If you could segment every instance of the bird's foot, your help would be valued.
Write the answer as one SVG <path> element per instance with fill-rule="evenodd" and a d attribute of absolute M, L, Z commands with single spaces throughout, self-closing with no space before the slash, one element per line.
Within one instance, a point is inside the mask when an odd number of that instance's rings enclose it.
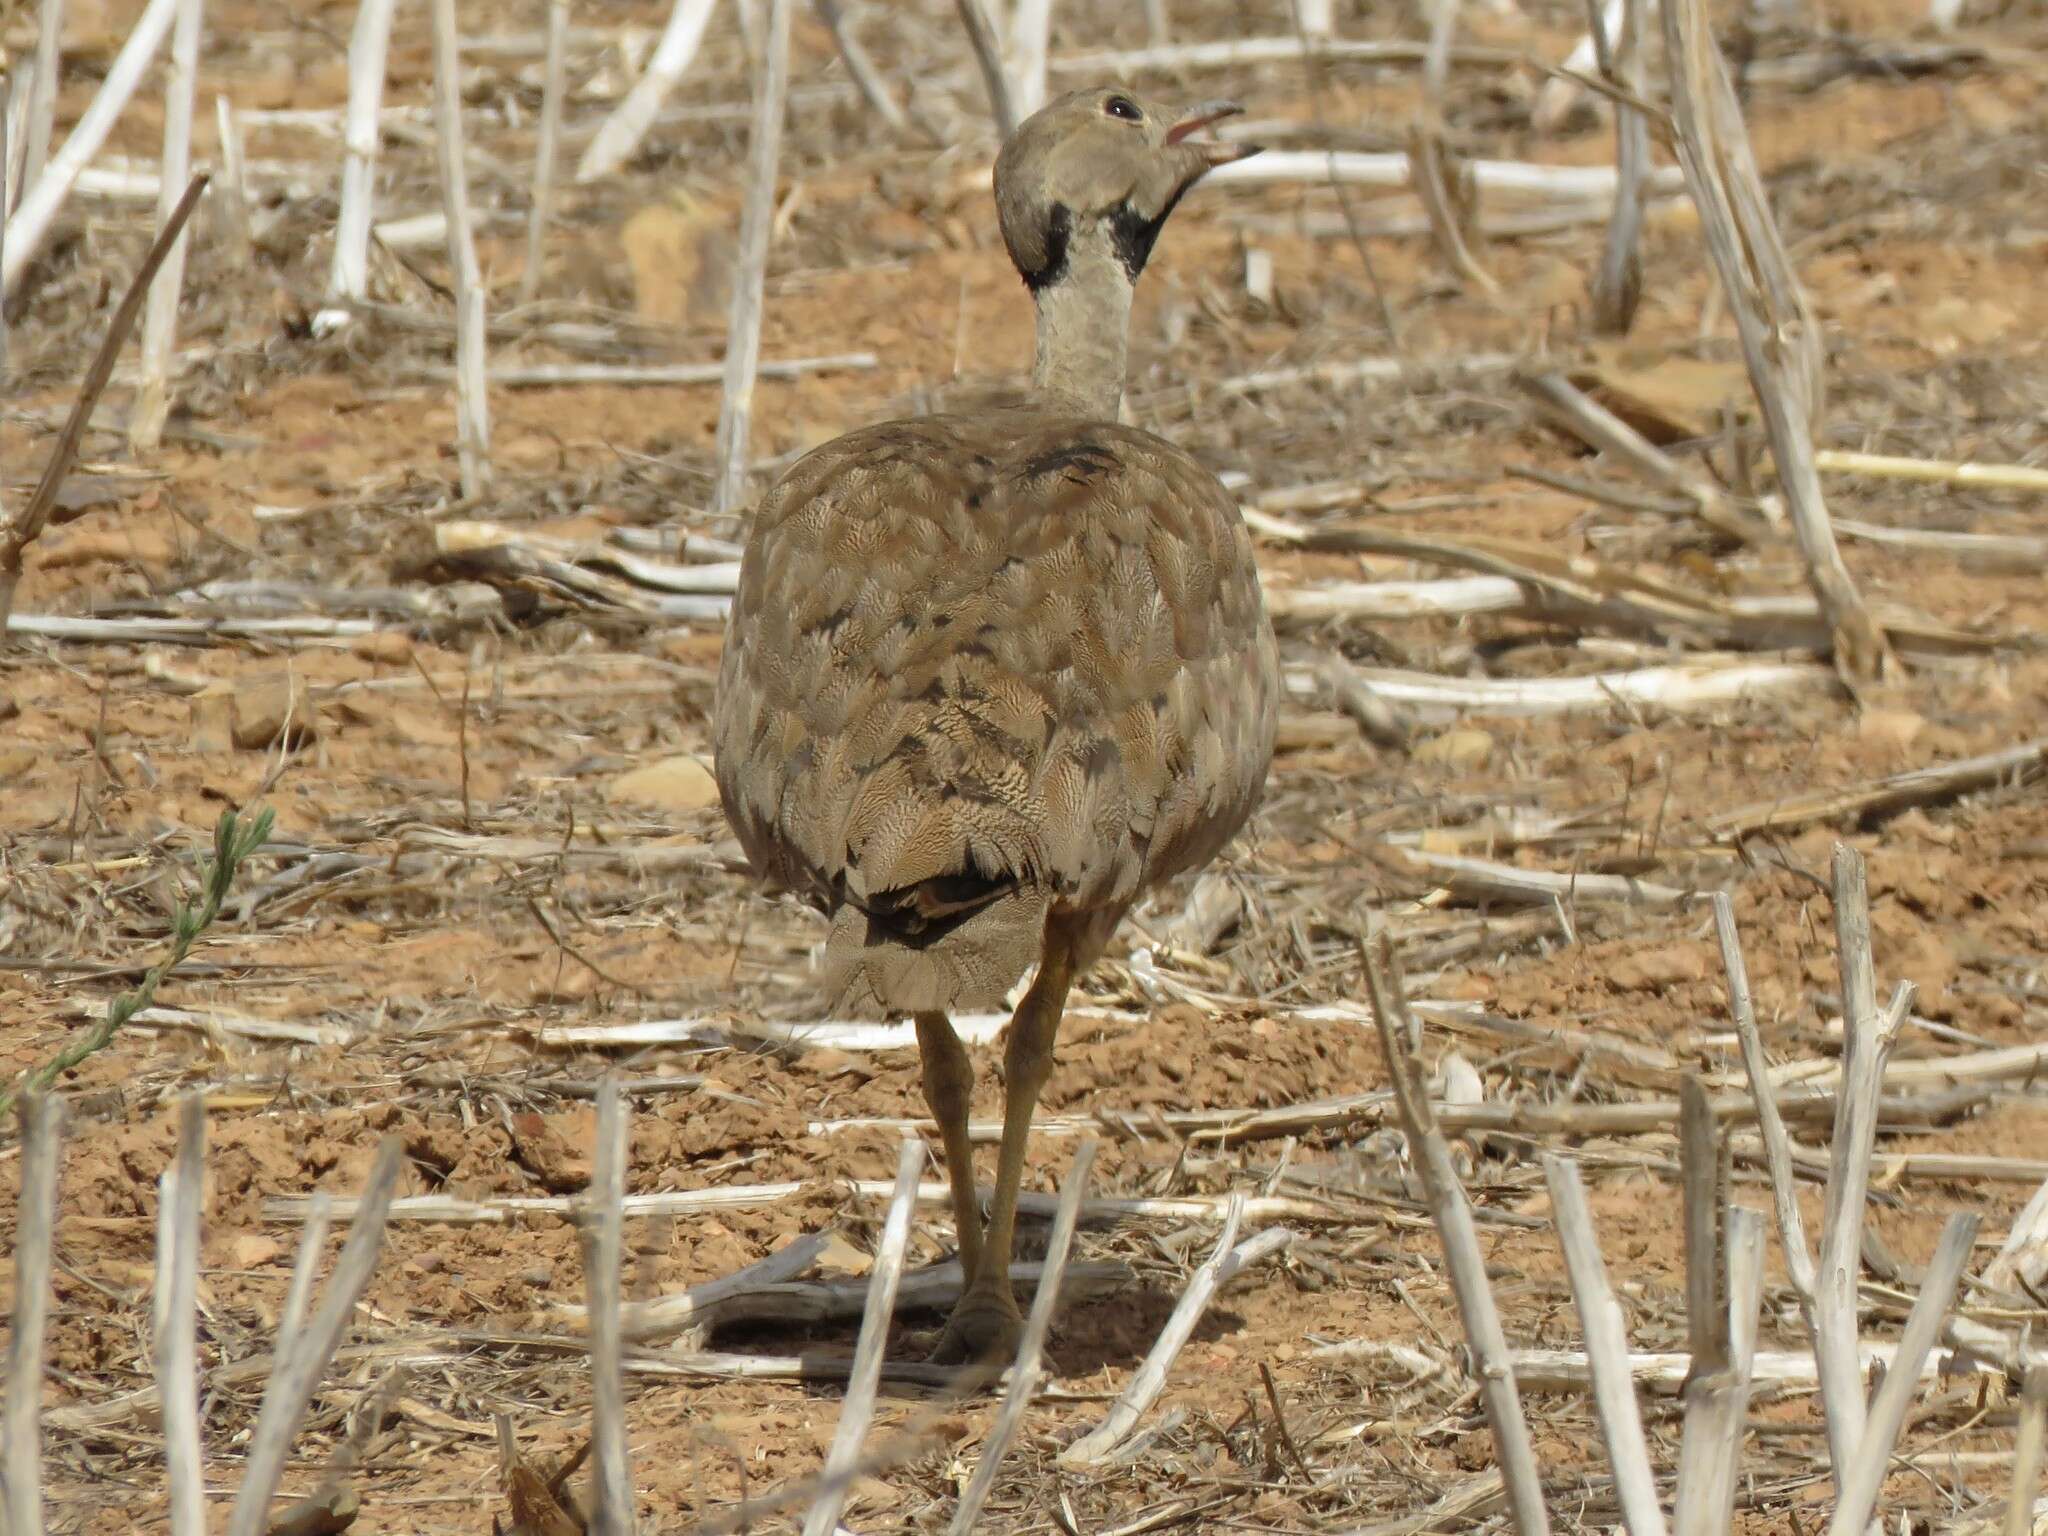
<path fill-rule="evenodd" d="M 929 1359 L 934 1364 L 1006 1363 L 1015 1357 L 1022 1339 L 1023 1319 L 1007 1282 L 998 1289 L 969 1288 L 956 1305 Z"/>

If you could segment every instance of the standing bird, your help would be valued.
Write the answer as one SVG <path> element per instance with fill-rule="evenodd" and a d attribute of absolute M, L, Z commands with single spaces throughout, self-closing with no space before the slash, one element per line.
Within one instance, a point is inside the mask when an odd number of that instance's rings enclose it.
<path fill-rule="evenodd" d="M 1211 473 L 1170 442 L 1118 423 L 1133 289 L 1167 215 L 1209 168 L 1257 152 L 1193 136 L 1239 107 L 1209 102 L 1177 117 L 1122 89 L 1066 94 L 1019 126 L 997 158 L 994 190 L 1004 242 L 1036 305 L 1033 388 L 1013 404 L 863 427 L 809 452 L 768 491 L 750 526 L 721 666 L 714 720 L 716 774 L 726 816 L 757 874 L 830 914 L 824 977 L 837 1007 L 912 1013 L 921 1052 L 925 1095 L 942 1136 L 967 1285 L 933 1356 L 950 1362 L 1011 1353 L 1022 1329 L 1008 1271 L 1026 1140 L 1070 987 L 1101 952 L 1125 911 L 1150 887 L 1211 860 L 1247 820 L 1262 790 L 1274 740 L 1279 669 L 1251 545 L 1235 501 Z M 1007 1028 L 1004 1128 L 987 1228 L 981 1228 L 968 1129 L 973 1067 L 946 1013 L 998 1005 L 1035 961 L 1038 973 Z"/>

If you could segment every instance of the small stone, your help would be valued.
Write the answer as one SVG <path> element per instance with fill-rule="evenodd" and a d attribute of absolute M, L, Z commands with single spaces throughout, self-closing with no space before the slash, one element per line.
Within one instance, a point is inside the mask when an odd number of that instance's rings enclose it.
<path fill-rule="evenodd" d="M 1483 765 L 1492 755 L 1495 743 L 1488 732 L 1474 728 L 1461 728 L 1447 731 L 1423 741 L 1413 749 L 1412 756 L 1416 762 L 1435 764 L 1454 769 L 1469 770 Z"/>
<path fill-rule="evenodd" d="M 701 760 L 688 753 L 660 759 L 624 774 L 613 781 L 608 792 L 609 798 L 647 804 L 672 812 L 687 812 L 701 809 L 718 803 L 717 783 L 709 767 Z"/>
<path fill-rule="evenodd" d="M 275 1238 L 259 1233 L 239 1233 L 230 1242 L 229 1251 L 232 1267 L 239 1269 L 257 1269 L 274 1262 L 282 1253 L 282 1246 Z"/>
<path fill-rule="evenodd" d="M 288 750 L 302 746 L 317 734 L 318 718 L 307 683 L 294 675 L 264 679 L 216 683 L 192 696 L 193 749 L 201 753 L 217 753 L 232 749 L 265 750 L 281 742 Z"/>
<path fill-rule="evenodd" d="M 381 664 L 404 665 L 412 655 L 413 645 L 411 638 L 402 632 L 386 630 L 358 636 L 350 642 L 350 651 L 359 658 Z"/>
<path fill-rule="evenodd" d="M 1927 722 L 1923 716 L 1910 710 L 1891 708 L 1870 708 L 1863 711 L 1857 722 L 1857 733 L 1861 740 L 1903 750 L 1926 728 Z"/>

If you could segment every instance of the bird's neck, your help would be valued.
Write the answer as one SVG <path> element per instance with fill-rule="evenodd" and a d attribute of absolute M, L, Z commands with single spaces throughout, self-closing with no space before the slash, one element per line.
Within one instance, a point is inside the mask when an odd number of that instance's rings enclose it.
<path fill-rule="evenodd" d="M 1118 418 L 1126 375 L 1127 334 L 1134 291 L 1133 279 L 1107 237 L 1076 234 L 1069 245 L 1060 274 L 1035 289 L 1036 335 L 1033 383 L 1038 393 L 1090 417 L 1112 421 Z"/>

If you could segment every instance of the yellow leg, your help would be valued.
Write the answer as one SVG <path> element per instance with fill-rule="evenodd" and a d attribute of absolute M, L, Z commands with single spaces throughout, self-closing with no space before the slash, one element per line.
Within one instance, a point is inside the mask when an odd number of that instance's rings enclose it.
<path fill-rule="evenodd" d="M 971 1284 L 978 1271 L 982 1242 L 982 1229 L 968 1125 L 974 1072 L 965 1048 L 943 1011 L 915 1013 L 926 1101 L 940 1130 L 951 1188 L 961 1262 L 966 1280 Z"/>
<path fill-rule="evenodd" d="M 1021 1317 L 1009 1279 L 1016 1210 L 1031 1119 L 1052 1064 L 1053 1048 L 1075 970 L 1072 944 L 1056 929 L 1049 929 L 1037 979 L 1011 1021 L 1007 1040 L 1005 1117 L 996 1183 L 978 1265 L 968 1287 L 953 1312 L 933 1358 L 946 1362 L 1000 1358 L 1013 1354 L 1021 1334 Z"/>

